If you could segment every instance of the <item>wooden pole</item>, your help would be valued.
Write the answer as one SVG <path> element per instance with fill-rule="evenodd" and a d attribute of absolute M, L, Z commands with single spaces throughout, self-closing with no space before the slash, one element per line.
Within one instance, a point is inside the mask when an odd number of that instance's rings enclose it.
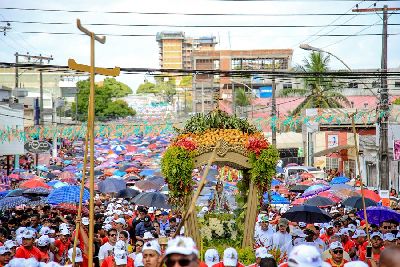
<path fill-rule="evenodd" d="M 367 215 L 365 202 L 364 189 L 363 182 L 361 176 L 361 168 L 359 154 L 358 144 L 357 137 L 357 133 L 355 125 L 355 121 L 354 117 L 356 113 L 354 113 L 351 115 L 352 121 L 352 127 L 355 145 L 356 155 L 357 164 L 358 168 L 358 174 L 360 178 L 361 194 L 362 198 L 362 202 L 363 206 L 364 214 L 366 229 L 367 239 L 370 244 L 369 225 Z"/>

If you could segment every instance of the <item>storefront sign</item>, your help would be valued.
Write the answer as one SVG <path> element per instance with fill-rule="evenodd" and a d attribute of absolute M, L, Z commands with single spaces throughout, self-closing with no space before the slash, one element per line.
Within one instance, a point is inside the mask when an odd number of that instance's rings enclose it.
<path fill-rule="evenodd" d="M 51 144 L 50 143 L 46 141 L 33 140 L 26 143 L 25 144 L 24 148 L 29 152 L 37 154 L 44 153 L 48 152 L 51 148 Z"/>

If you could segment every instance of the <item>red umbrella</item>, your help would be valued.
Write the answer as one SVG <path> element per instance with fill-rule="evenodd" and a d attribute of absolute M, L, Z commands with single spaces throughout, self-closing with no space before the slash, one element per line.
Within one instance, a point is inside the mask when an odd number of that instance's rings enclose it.
<path fill-rule="evenodd" d="M 306 180 L 308 181 L 304 181 L 299 184 L 303 185 L 313 185 L 313 181 L 311 180 Z"/>
<path fill-rule="evenodd" d="M 54 208 L 60 210 L 65 213 L 73 214 L 77 214 L 78 210 L 78 205 L 71 203 L 62 203 L 60 204 L 55 206 Z M 87 215 L 89 214 L 89 210 L 84 206 L 82 206 L 82 213 L 83 215 Z"/>
<path fill-rule="evenodd" d="M 19 185 L 20 188 L 32 188 L 41 187 L 49 189 L 51 189 L 51 187 L 46 184 L 43 179 L 31 179 L 29 180 L 24 182 Z"/>
<path fill-rule="evenodd" d="M 128 173 L 135 172 L 139 172 L 139 169 L 135 167 L 130 167 L 124 171 Z"/>
<path fill-rule="evenodd" d="M 125 148 L 127 148 L 127 152 L 135 152 L 139 149 L 135 146 L 129 145 Z"/>
<path fill-rule="evenodd" d="M 20 175 L 19 175 L 15 173 L 11 174 L 10 173 L 9 178 L 16 180 L 19 180 L 20 179 Z"/>
<path fill-rule="evenodd" d="M 335 202 L 336 203 L 340 202 L 342 200 L 341 198 L 330 191 L 328 190 L 329 191 L 325 191 L 318 194 L 319 196 L 328 198 Z"/>
<path fill-rule="evenodd" d="M 381 199 L 379 195 L 373 191 L 368 189 L 364 189 L 363 191 L 364 195 L 364 197 L 368 198 L 376 202 L 382 201 L 381 200 Z M 357 191 L 361 196 L 361 190 L 357 190 Z"/>
<path fill-rule="evenodd" d="M 157 145 L 153 143 L 153 144 L 148 145 L 148 148 L 152 150 L 153 150 L 157 149 Z"/>

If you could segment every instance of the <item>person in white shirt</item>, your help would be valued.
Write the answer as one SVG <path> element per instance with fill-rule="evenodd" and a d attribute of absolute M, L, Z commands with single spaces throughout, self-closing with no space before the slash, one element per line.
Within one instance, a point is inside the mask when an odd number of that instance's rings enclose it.
<path fill-rule="evenodd" d="M 98 256 L 99 260 L 99 265 L 101 266 L 105 258 L 112 255 L 114 247 L 117 241 L 117 230 L 113 228 L 108 231 L 108 242 L 101 246 L 99 250 Z"/>
<path fill-rule="evenodd" d="M 292 237 L 289 233 L 290 232 L 289 227 L 289 222 L 288 220 L 284 218 L 280 218 L 277 227 L 277 232 L 273 234 L 272 239 L 272 247 L 280 250 L 282 254 L 285 253 L 287 254 L 290 246 L 291 245 Z"/>
<path fill-rule="evenodd" d="M 274 230 L 269 224 L 269 219 L 267 215 L 265 215 L 260 218 L 259 225 L 259 227 L 256 227 L 255 232 L 255 242 L 257 247 L 264 247 L 268 249 L 271 247 L 272 243 L 272 237 L 275 231 Z"/>

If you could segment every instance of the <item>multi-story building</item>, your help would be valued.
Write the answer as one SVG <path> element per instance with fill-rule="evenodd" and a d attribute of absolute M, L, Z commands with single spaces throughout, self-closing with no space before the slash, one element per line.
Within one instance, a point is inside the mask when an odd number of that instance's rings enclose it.
<path fill-rule="evenodd" d="M 194 51 L 192 60 L 193 64 L 193 69 L 200 70 L 214 70 L 221 71 L 244 70 L 270 70 L 283 71 L 291 69 L 293 49 L 265 49 L 263 50 L 225 50 L 203 51 Z M 199 74 L 194 78 L 193 109 L 194 112 L 206 112 L 215 108 L 219 99 L 222 98 L 223 102 L 232 103 L 233 99 L 232 91 L 236 88 L 244 87 L 246 91 L 251 90 L 262 92 L 271 93 L 272 81 L 262 77 L 220 77 L 219 75 L 203 74 Z"/>

